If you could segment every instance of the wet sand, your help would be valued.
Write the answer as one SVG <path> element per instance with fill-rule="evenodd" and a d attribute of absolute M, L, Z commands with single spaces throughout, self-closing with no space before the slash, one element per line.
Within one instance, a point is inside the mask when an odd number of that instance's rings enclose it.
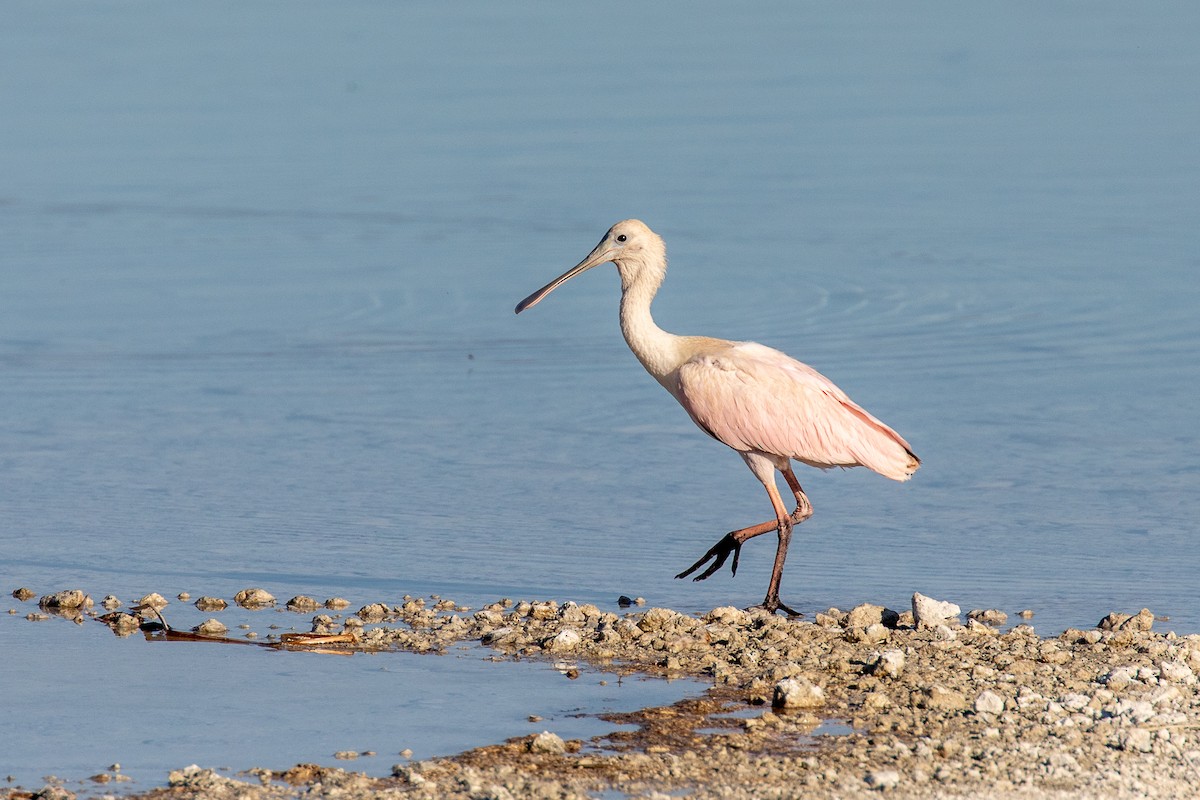
<path fill-rule="evenodd" d="M 481 641 L 499 657 L 551 659 L 562 664 L 597 664 L 650 675 L 703 677 L 713 684 L 703 697 L 610 719 L 639 726 L 589 741 L 564 741 L 551 731 L 442 758 L 396 764 L 391 778 L 372 778 L 347 770 L 301 764 L 281 773 L 257 768 L 232 778 L 184 764 L 169 775 L 169 785 L 134 797 L 241 798 L 329 797 L 580 798 L 612 791 L 635 797 L 675 796 L 737 798 L 886 796 L 900 798 L 1001 797 L 1189 797 L 1200 778 L 1199 636 L 1156 631 L 1153 613 L 1112 614 L 1097 628 L 1041 638 L 1030 626 L 986 610 L 941 619 L 934 615 L 958 610 L 935 603 L 898 611 L 868 605 L 792 620 L 753 610 L 719 608 L 697 618 L 661 608 L 635 608 L 620 614 L 574 603 L 501 601 L 479 610 L 464 609 L 451 601 L 406 598 L 400 605 L 375 604 L 341 615 L 330 611 L 314 616 L 312 648 L 393 648 L 435 653 L 466 641 Z M 67 797 L 67 789 L 0 789 L 2 798 Z M 830 719 L 845 725 L 842 735 L 812 736 L 815 728 Z"/>

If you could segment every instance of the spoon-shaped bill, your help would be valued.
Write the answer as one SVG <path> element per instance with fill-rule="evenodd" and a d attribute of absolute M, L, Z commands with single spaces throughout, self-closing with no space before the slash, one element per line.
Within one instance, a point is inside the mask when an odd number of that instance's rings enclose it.
<path fill-rule="evenodd" d="M 570 279 L 591 268 L 609 261 L 615 249 L 609 246 L 607 235 L 582 262 L 530 295 L 520 302 L 514 310 L 518 314 L 535 305 L 556 288 Z"/>

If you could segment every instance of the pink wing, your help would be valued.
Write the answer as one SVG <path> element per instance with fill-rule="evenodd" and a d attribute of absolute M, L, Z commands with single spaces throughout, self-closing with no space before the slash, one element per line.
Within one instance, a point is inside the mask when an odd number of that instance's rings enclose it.
<path fill-rule="evenodd" d="M 817 371 L 779 351 L 749 341 L 690 358 L 678 371 L 678 398 L 694 421 L 718 440 L 739 451 L 755 451 L 787 457 L 819 468 L 865 466 L 894 480 L 907 480 L 920 464 L 905 439 L 852 401 L 844 392 Z"/>

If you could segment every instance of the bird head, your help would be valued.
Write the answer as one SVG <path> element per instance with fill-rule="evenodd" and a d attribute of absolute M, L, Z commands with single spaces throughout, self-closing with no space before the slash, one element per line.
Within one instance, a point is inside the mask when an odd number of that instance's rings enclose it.
<path fill-rule="evenodd" d="M 603 263 L 612 262 L 617 266 L 625 290 L 642 276 L 652 274 L 656 277 L 655 286 L 662 280 L 666 266 L 665 244 L 662 239 L 640 220 L 628 219 L 614 224 L 590 253 L 580 263 L 529 296 L 516 306 L 515 312 L 519 313 L 535 305 L 556 288 L 577 275 Z"/>

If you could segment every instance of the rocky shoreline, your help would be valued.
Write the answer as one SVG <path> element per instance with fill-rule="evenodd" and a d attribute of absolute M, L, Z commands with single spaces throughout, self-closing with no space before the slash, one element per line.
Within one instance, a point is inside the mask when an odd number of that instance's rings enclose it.
<path fill-rule="evenodd" d="M 256 769 L 236 780 L 196 766 L 171 772 L 169 786 L 135 796 L 141 798 L 242 798 L 249 800 L 300 797 L 377 798 L 582 798 L 613 790 L 634 797 L 677 796 L 727 798 L 888 796 L 898 798 L 1191 797 L 1200 781 L 1200 693 L 1200 636 L 1155 632 L 1153 613 L 1111 614 L 1096 628 L 1042 638 L 1025 623 L 1004 630 L 1007 615 L 992 609 L 971 610 L 962 621 L 959 607 L 917 595 L 903 613 L 866 603 L 848 611 L 830 609 L 807 621 L 725 606 L 696 617 L 657 607 L 617 614 L 588 604 L 504 600 L 474 611 L 443 599 L 406 598 L 399 605 L 370 604 L 354 614 L 318 613 L 313 619 L 313 643 L 293 642 L 287 646 L 441 651 L 463 642 L 482 642 L 502 658 L 543 658 L 665 676 L 695 676 L 713 683 L 704 697 L 612 718 L 639 726 L 588 742 L 564 741 L 551 731 L 444 758 L 398 764 L 388 779 L 332 768 L 301 764 L 283 773 Z M 0 798 L 69 797 L 67 789 L 50 785 L 39 791 L 0 790 Z M 810 736 L 827 719 L 843 724 L 843 735 Z"/>

